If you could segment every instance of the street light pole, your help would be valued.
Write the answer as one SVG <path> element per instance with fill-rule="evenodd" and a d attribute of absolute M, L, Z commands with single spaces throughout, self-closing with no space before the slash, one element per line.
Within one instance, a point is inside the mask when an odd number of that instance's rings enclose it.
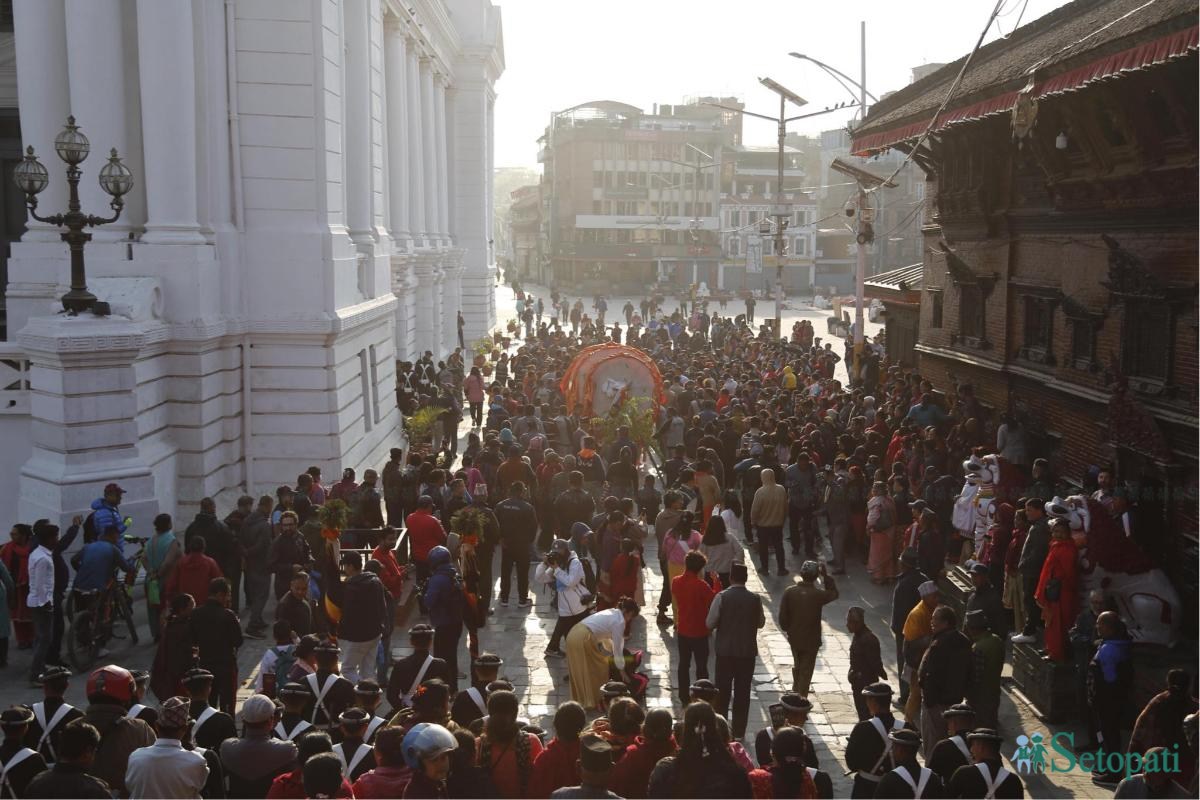
<path fill-rule="evenodd" d="M 109 217 L 100 217 L 82 213 L 78 185 L 82 173 L 78 165 L 84 161 L 90 152 L 90 142 L 76 125 L 74 116 L 68 116 L 67 124 L 54 141 L 56 153 L 67 166 L 66 173 L 69 191 L 67 212 L 44 216 L 37 214 L 37 195 L 47 187 L 49 180 L 48 172 L 38 159 L 32 146 L 28 146 L 25 157 L 14 169 L 14 183 L 24 195 L 29 214 L 34 220 L 67 229 L 60 236 L 69 246 L 71 269 L 71 288 L 62 298 L 63 308 L 72 315 L 91 309 L 98 299 L 87 288 L 83 247 L 93 236 L 84 229 L 114 222 L 120 217 L 124 204 L 123 198 L 134 187 L 131 171 L 123 164 L 114 147 L 106 164 L 100 169 L 98 177 L 102 190 L 112 197 L 110 207 L 114 213 Z"/>
<path fill-rule="evenodd" d="M 769 78 L 760 78 L 760 83 L 780 96 L 780 109 L 777 117 L 748 111 L 744 109 L 707 101 L 703 104 L 777 123 L 777 185 L 774 197 L 776 201 L 772 215 L 775 219 L 776 273 L 776 335 L 781 337 L 782 275 L 784 263 L 784 233 L 791 212 L 785 210 L 782 200 L 784 161 L 784 152 L 787 123 L 833 112 L 845 107 L 844 103 L 815 112 L 790 117 L 786 117 L 786 101 L 798 106 L 806 105 L 807 101 Z M 765 236 L 768 232 L 763 228 L 762 232 Z"/>

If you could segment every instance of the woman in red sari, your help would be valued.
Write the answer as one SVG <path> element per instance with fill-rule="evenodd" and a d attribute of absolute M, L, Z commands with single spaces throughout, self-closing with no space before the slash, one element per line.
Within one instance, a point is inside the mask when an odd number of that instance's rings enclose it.
<path fill-rule="evenodd" d="M 1064 520 L 1056 520 L 1051 523 L 1051 543 L 1049 553 L 1043 565 L 1035 593 L 1035 599 L 1040 608 L 1045 625 L 1045 647 L 1051 660 L 1061 662 L 1067 661 L 1067 635 L 1075 620 L 1078 612 L 1078 583 L 1077 552 L 1068 523 Z"/>
<path fill-rule="evenodd" d="M 32 530 L 29 525 L 17 523 L 10 529 L 10 541 L 0 548 L 0 556 L 16 584 L 16 592 L 10 595 L 7 599 L 18 649 L 29 649 L 33 642 L 33 628 L 31 615 L 27 603 L 30 587 L 29 583 L 28 562 L 32 547 Z"/>

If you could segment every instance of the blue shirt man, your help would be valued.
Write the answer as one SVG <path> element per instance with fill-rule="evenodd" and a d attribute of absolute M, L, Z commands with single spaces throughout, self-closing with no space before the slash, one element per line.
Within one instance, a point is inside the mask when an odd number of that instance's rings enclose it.
<path fill-rule="evenodd" d="M 131 572 L 134 568 L 122 555 L 115 542 L 116 535 L 110 527 L 102 539 L 88 544 L 81 550 L 73 589 L 80 591 L 99 591 L 104 589 L 114 577 L 118 568 L 125 572 Z"/>

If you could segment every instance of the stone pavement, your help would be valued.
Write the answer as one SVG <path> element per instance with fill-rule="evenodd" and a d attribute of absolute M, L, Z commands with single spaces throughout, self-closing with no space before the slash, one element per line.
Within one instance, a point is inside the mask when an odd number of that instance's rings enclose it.
<path fill-rule="evenodd" d="M 810 697 L 814 704 L 806 729 L 815 746 L 822 769 L 832 777 L 836 797 L 849 797 L 853 778 L 845 776 L 844 748 L 857 718 L 848 680 L 850 635 L 843 629 L 846 611 L 853 604 L 866 608 L 870 627 L 880 638 L 889 681 L 898 690 L 894 648 L 888 623 L 891 605 L 890 588 L 873 586 L 860 563 L 848 563 L 849 575 L 837 577 L 840 598 L 825 608 L 822 650 L 817 660 Z M 571 699 L 565 660 L 544 658 L 542 654 L 556 621 L 549 594 L 531 581 L 532 608 L 517 608 L 515 595 L 507 609 L 494 602 L 494 615 L 481 633 L 481 649 L 498 653 L 506 661 L 501 675 L 512 681 L 522 702 L 522 713 L 551 733 L 553 713 L 558 704 Z M 744 743 L 753 758 L 754 735 L 769 724 L 768 707 L 791 688 L 792 651 L 777 624 L 779 597 L 794 578 L 765 575 L 751 568 L 748 587 L 762 596 L 769 610 L 754 675 L 748 731 Z M 646 698 L 648 708 L 667 707 L 677 716 L 682 712 L 675 679 L 677 659 L 673 629 L 658 626 L 653 618 L 661 582 L 653 536 L 646 542 L 647 567 L 644 571 L 646 608 L 634 624 L 627 647 L 646 651 L 643 671 L 651 678 Z M 1086 774 L 1076 772 L 1024 776 L 1028 797 L 1110 797 L 1112 792 L 1093 785 Z M 1006 692 L 1001 699 L 1001 726 L 1008 738 L 1004 750 L 1016 750 L 1012 741 L 1019 732 L 1043 731 L 1051 735 L 1062 728 L 1041 723 L 1025 702 Z M 803 558 L 791 556 L 790 568 L 796 572 Z M 460 665 L 468 664 L 464 636 Z M 399 646 L 394 651 L 398 657 L 407 653 L 407 647 Z M 710 673 L 716 658 L 710 657 Z"/>

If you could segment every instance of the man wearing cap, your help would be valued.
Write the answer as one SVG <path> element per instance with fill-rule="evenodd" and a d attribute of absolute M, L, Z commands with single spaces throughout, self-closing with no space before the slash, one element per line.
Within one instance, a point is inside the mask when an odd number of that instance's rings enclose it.
<path fill-rule="evenodd" d="M 821 646 L 821 624 L 823 607 L 838 598 L 839 594 L 835 581 L 827 574 L 824 564 L 809 560 L 803 563 L 800 570 L 801 582 L 790 585 L 785 591 L 781 600 L 779 616 L 779 626 L 786 636 L 791 647 L 794 659 L 793 674 L 793 690 L 807 697 L 817 654 Z M 822 586 L 817 585 L 817 577 L 821 578 Z"/>
<path fill-rule="evenodd" d="M 383 691 L 377 682 L 370 680 L 361 680 L 355 686 L 355 707 L 364 711 L 367 716 L 367 725 L 362 738 L 367 744 L 372 744 L 375 737 L 381 727 L 386 724 L 387 719 L 376 713 L 382 701 Z"/>
<path fill-rule="evenodd" d="M 572 800 L 579 798 L 620 798 L 608 789 L 613 763 L 613 749 L 610 743 L 597 734 L 584 734 L 580 739 L 579 765 L 580 769 L 580 785 L 560 788 L 549 794 L 550 798 Z"/>
<path fill-rule="evenodd" d="M 387 698 L 393 713 L 412 705 L 412 696 L 423 681 L 435 678 L 448 681 L 448 668 L 444 659 L 436 658 L 430 652 L 434 635 L 433 627 L 425 623 L 418 623 L 408 631 L 409 642 L 413 650 L 411 654 L 395 662 L 392 668 L 387 691 Z"/>
<path fill-rule="evenodd" d="M 237 735 L 236 726 L 232 716 L 210 705 L 210 698 L 213 690 L 214 675 L 208 670 L 198 667 L 187 672 L 182 680 L 190 700 L 190 713 L 192 721 L 190 738 L 200 747 L 208 749 L 216 748 L 226 739 Z"/>
<path fill-rule="evenodd" d="M 13 798 L 23 797 L 25 789 L 33 777 L 47 769 L 47 765 L 41 754 L 23 744 L 30 725 L 34 720 L 33 713 L 25 706 L 13 706 L 0 713 L 0 726 L 3 730 L 4 740 L 0 747 L 0 793 Z"/>
<path fill-rule="evenodd" d="M 779 704 L 783 713 L 782 725 L 776 726 L 774 718 L 771 726 L 760 731 L 755 738 L 755 756 L 760 766 L 765 767 L 773 763 L 773 741 L 778 731 L 785 727 L 793 727 L 802 732 L 806 745 L 803 755 L 805 765 L 814 768 L 818 767 L 818 760 L 813 746 L 806 733 L 803 733 L 808 717 L 814 705 L 807 698 L 790 691 L 780 696 Z"/>
<path fill-rule="evenodd" d="M 304 717 L 320 730 L 329 730 L 341 713 L 354 702 L 354 685 L 337 672 L 339 653 L 338 644 L 324 639 L 315 649 L 317 667 L 316 671 L 307 675 L 304 679 L 311 694 Z"/>
<path fill-rule="evenodd" d="M 891 732 L 889 736 L 892 744 L 891 756 L 895 767 L 883 776 L 877 786 L 875 797 L 882 798 L 938 798 L 942 796 L 943 784 L 942 778 L 929 768 L 919 766 L 917 759 L 917 752 L 921 745 L 921 738 L 918 733 L 907 728 Z"/>
<path fill-rule="evenodd" d="M 272 728 L 276 723 L 276 707 L 271 699 L 261 694 L 253 694 L 242 705 L 243 734 L 241 738 L 230 738 L 219 745 L 220 760 L 228 782 L 228 796 L 232 798 L 264 798 L 276 777 L 295 768 L 298 752 L 297 744 L 271 737 Z"/>
<path fill-rule="evenodd" d="M 953 774 L 946 787 L 948 797 L 963 798 L 996 798 L 1000 800 L 1014 800 L 1025 797 L 1024 785 L 1018 775 L 1004 767 L 1001 759 L 1000 748 L 1003 738 L 994 729 L 978 728 L 966 736 L 974 763 L 959 767 Z"/>
<path fill-rule="evenodd" d="M 998 724 L 998 709 L 1001 691 L 1001 673 L 1004 665 L 1005 649 L 1003 640 L 990 630 L 987 615 L 982 611 L 977 609 L 967 612 L 965 622 L 965 631 L 971 642 L 971 677 L 966 690 L 966 700 L 977 710 L 979 727 L 996 728 Z"/>
<path fill-rule="evenodd" d="M 714 596 L 705 621 L 708 628 L 715 631 L 715 672 L 719 698 L 716 705 L 718 712 L 724 716 L 729 714 L 732 700 L 731 732 L 736 741 L 744 737 L 747 725 L 751 683 L 758 650 L 759 631 L 765 626 L 765 613 L 761 596 L 746 589 L 748 571 L 745 564 L 735 563 L 730 568 L 730 586 Z"/>
<path fill-rule="evenodd" d="M 891 760 L 892 740 L 889 734 L 904 727 L 904 723 L 893 716 L 890 705 L 892 690 L 888 684 L 880 682 L 866 687 L 860 692 L 866 699 L 871 718 L 858 723 L 853 727 L 845 749 L 845 761 L 847 768 L 856 772 L 851 798 L 871 798 L 876 796 L 876 788 L 882 776 L 895 766 Z"/>
<path fill-rule="evenodd" d="M 882 664 L 879 640 L 866 624 L 865 611 L 862 607 L 853 606 L 847 611 L 846 628 L 852 635 L 849 651 L 849 668 L 848 677 L 860 721 L 865 720 L 870 716 L 865 699 L 861 694 L 862 689 L 880 679 L 886 679 L 887 675 Z"/>
<path fill-rule="evenodd" d="M 975 727 L 976 713 L 972 706 L 964 703 L 950 705 L 943 713 L 949 736 L 936 743 L 926 759 L 927 765 L 945 781 L 949 781 L 958 768 L 972 763 L 970 748 L 966 740 L 966 734 Z"/>
<path fill-rule="evenodd" d="M 135 682 L 134 702 L 126 716 L 132 719 L 141 719 L 157 730 L 158 711 L 155 707 L 144 704 L 150 678 L 150 672 L 145 670 L 130 670 Z"/>
<path fill-rule="evenodd" d="M 932 616 L 940 601 L 940 594 L 936 583 L 929 579 L 918 586 L 919 601 L 908 612 L 902 629 L 904 641 L 904 667 L 902 673 L 909 679 L 910 691 L 904 707 L 905 718 L 915 726 L 919 717 L 921 704 L 921 690 L 916 678 L 916 671 L 933 635 Z"/>
<path fill-rule="evenodd" d="M 311 697 L 311 693 L 305 684 L 294 682 L 288 682 L 276 692 L 284 706 L 283 711 L 273 730 L 274 737 L 286 741 L 296 741 L 309 731 L 313 730 L 312 724 L 304 718 L 304 709 Z"/>
<path fill-rule="evenodd" d="M 1007 628 L 1006 617 L 1001 595 L 999 589 L 991 583 L 989 567 L 981 562 L 975 561 L 970 565 L 969 570 L 974 589 L 968 595 L 964 610 L 964 616 L 975 610 L 983 612 L 987 618 L 988 626 L 997 636 L 1004 637 Z"/>
<path fill-rule="evenodd" d="M 98 537 L 110 527 L 115 527 L 118 532 L 117 547 L 123 553 L 124 544 L 123 535 L 126 530 L 126 523 L 119 510 L 119 506 L 125 490 L 116 483 L 109 483 L 104 488 L 102 497 L 93 501 L 91 505 L 92 512 L 90 516 L 93 529 Z"/>
<path fill-rule="evenodd" d="M 926 746 L 923 754 L 927 757 L 930 749 L 947 734 L 942 713 L 947 707 L 963 701 L 971 676 L 971 643 L 958 628 L 957 614 L 948 606 L 940 606 L 933 611 L 931 622 L 933 635 L 917 670 L 922 702 L 920 729 Z"/>
<path fill-rule="evenodd" d="M 466 728 L 473 722 L 487 715 L 487 707 L 488 685 L 498 679 L 500 669 L 504 663 L 503 659 L 494 653 L 484 652 L 474 659 L 472 665 L 473 680 L 470 687 L 456 695 L 451 706 L 451 719 L 461 727 Z"/>
<path fill-rule="evenodd" d="M 159 735 L 153 744 L 133 751 L 129 756 L 125 776 L 126 796 L 133 798 L 172 798 L 199 797 L 209 777 L 209 768 L 203 755 L 182 747 L 182 740 L 186 738 L 189 721 L 189 704 L 185 697 L 171 697 L 164 702 L 159 711 Z"/>
<path fill-rule="evenodd" d="M 31 721 L 26 736 L 25 745 L 41 754 L 48 765 L 58 761 L 57 756 L 59 741 L 63 728 L 73 720 L 83 718 L 83 712 L 65 702 L 64 697 L 69 685 L 70 671 L 63 666 L 48 667 L 41 677 L 44 699 L 31 707 L 34 717 Z"/>
<path fill-rule="evenodd" d="M 341 763 L 347 780 L 353 783 L 359 777 L 376 766 L 373 747 L 364 741 L 367 727 L 370 719 L 368 714 L 360 708 L 352 707 L 345 710 L 338 718 L 342 741 L 333 747 L 333 751 Z"/>

